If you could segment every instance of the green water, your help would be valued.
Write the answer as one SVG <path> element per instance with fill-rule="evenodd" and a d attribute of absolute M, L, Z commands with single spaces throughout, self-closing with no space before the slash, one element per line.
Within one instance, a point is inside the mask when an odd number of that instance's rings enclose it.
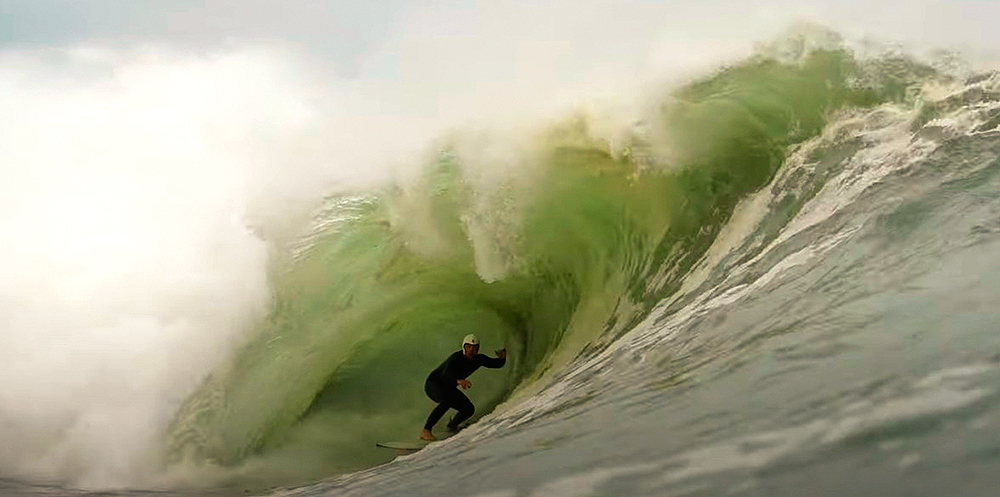
<path fill-rule="evenodd" d="M 768 183 L 794 145 L 819 133 L 837 110 L 907 100 L 907 85 L 933 74 L 926 66 L 898 60 L 859 61 L 837 44 L 808 50 L 792 39 L 793 57 L 763 53 L 662 96 L 621 151 L 595 132 L 590 116 L 580 114 L 535 130 L 520 161 L 527 166 L 496 174 L 486 187 L 480 181 L 483 165 L 472 166 L 462 154 L 464 136 L 459 130 L 436 143 L 418 178 L 372 191 L 332 195 L 317 212 L 314 232 L 279 251 L 272 277 L 273 307 L 255 337 L 181 406 L 170 429 L 169 453 L 174 465 L 219 469 L 232 484 L 268 485 L 314 479 L 377 464 L 391 457 L 373 447 L 375 441 L 414 439 L 433 404 L 423 393 L 423 379 L 470 332 L 480 335 L 485 353 L 506 346 L 511 356 L 505 369 L 476 372 L 469 395 L 477 407 L 477 418 L 511 398 L 505 407 L 558 377 L 563 367 L 578 356 L 596 353 L 646 316 L 654 305 L 678 289 L 685 275 L 710 246 L 739 200 Z"/>

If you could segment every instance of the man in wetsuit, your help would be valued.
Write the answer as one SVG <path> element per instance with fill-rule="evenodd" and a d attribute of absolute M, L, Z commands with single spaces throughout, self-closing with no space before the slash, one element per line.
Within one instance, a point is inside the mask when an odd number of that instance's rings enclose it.
<path fill-rule="evenodd" d="M 425 392 L 437 405 L 430 414 L 421 433 L 421 439 L 431 441 L 436 440 L 432 432 L 434 426 L 450 407 L 459 411 L 447 425 L 449 431 L 457 431 L 460 423 L 471 417 L 475 409 L 474 405 L 458 388 L 468 389 L 473 385 L 466 378 L 481 366 L 489 368 L 500 368 L 504 366 L 506 358 L 506 349 L 496 350 L 497 358 L 491 358 L 483 354 L 479 354 L 479 340 L 474 334 L 468 334 L 463 341 L 463 348 L 450 355 L 441 365 L 431 372 L 425 383 Z"/>

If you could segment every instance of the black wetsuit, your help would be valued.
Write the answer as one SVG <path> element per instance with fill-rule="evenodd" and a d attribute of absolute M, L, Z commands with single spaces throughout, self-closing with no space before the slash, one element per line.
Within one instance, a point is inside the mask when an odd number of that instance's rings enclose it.
<path fill-rule="evenodd" d="M 440 366 L 430 373 L 425 383 L 425 392 L 434 401 L 439 403 L 430 414 L 425 425 L 426 430 L 431 430 L 449 408 L 454 408 L 459 412 L 448 425 L 449 429 L 456 430 L 460 423 L 473 415 L 475 409 L 472 403 L 458 388 L 457 380 L 465 379 L 481 366 L 489 368 L 500 368 L 504 366 L 506 359 L 492 358 L 482 354 L 478 354 L 470 359 L 465 357 L 463 351 L 459 350 L 448 357 Z"/>

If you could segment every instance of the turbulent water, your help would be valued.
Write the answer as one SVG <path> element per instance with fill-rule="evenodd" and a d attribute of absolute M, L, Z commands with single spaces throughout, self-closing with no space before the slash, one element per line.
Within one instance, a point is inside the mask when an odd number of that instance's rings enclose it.
<path fill-rule="evenodd" d="M 332 196 L 316 211 L 312 231 L 278 253 L 272 311 L 253 339 L 180 406 L 169 429 L 170 465 L 213 474 L 213 486 L 259 490 L 341 476 L 311 485 L 269 490 L 280 495 L 474 495 L 507 496 L 659 495 L 986 495 L 1000 479 L 1000 334 L 1000 74 L 965 74 L 894 53 L 859 55 L 831 37 L 790 41 L 657 97 L 626 133 L 605 134 L 594 116 L 582 114 L 540 128 L 529 137 L 455 132 L 434 145 L 421 176 L 374 191 Z M 456 436 L 394 461 L 373 442 L 415 438 L 432 404 L 422 392 L 423 378 L 471 331 L 481 336 L 485 353 L 506 346 L 511 358 L 503 370 L 481 370 L 472 377 L 477 422 Z"/>

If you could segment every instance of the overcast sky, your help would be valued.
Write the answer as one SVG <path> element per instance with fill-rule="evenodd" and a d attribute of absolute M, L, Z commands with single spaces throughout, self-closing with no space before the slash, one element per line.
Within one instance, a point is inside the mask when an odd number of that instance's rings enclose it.
<path fill-rule="evenodd" d="M 486 56 L 506 65 L 519 50 L 554 56 L 543 63 L 556 65 L 560 71 L 585 69 L 598 63 L 624 67 L 649 64 L 648 56 L 670 43 L 682 50 L 698 50 L 701 45 L 765 39 L 792 21 L 803 19 L 826 24 L 850 36 L 867 35 L 910 43 L 958 47 L 987 51 L 1000 47 L 1000 2 L 984 0 L 929 1 L 925 0 L 753 1 L 682 0 L 653 2 L 564 1 L 547 2 L 413 2 L 402 0 L 353 1 L 185 0 L 0 0 L 0 46 L 57 46 L 82 42 L 118 45 L 151 42 L 207 49 L 228 43 L 261 42 L 289 44 L 325 63 L 341 77 L 401 77 L 399 60 L 418 56 L 423 64 L 468 64 Z M 413 54 L 406 47 L 415 45 L 427 53 Z M 510 66 L 483 76 L 501 76 Z"/>

